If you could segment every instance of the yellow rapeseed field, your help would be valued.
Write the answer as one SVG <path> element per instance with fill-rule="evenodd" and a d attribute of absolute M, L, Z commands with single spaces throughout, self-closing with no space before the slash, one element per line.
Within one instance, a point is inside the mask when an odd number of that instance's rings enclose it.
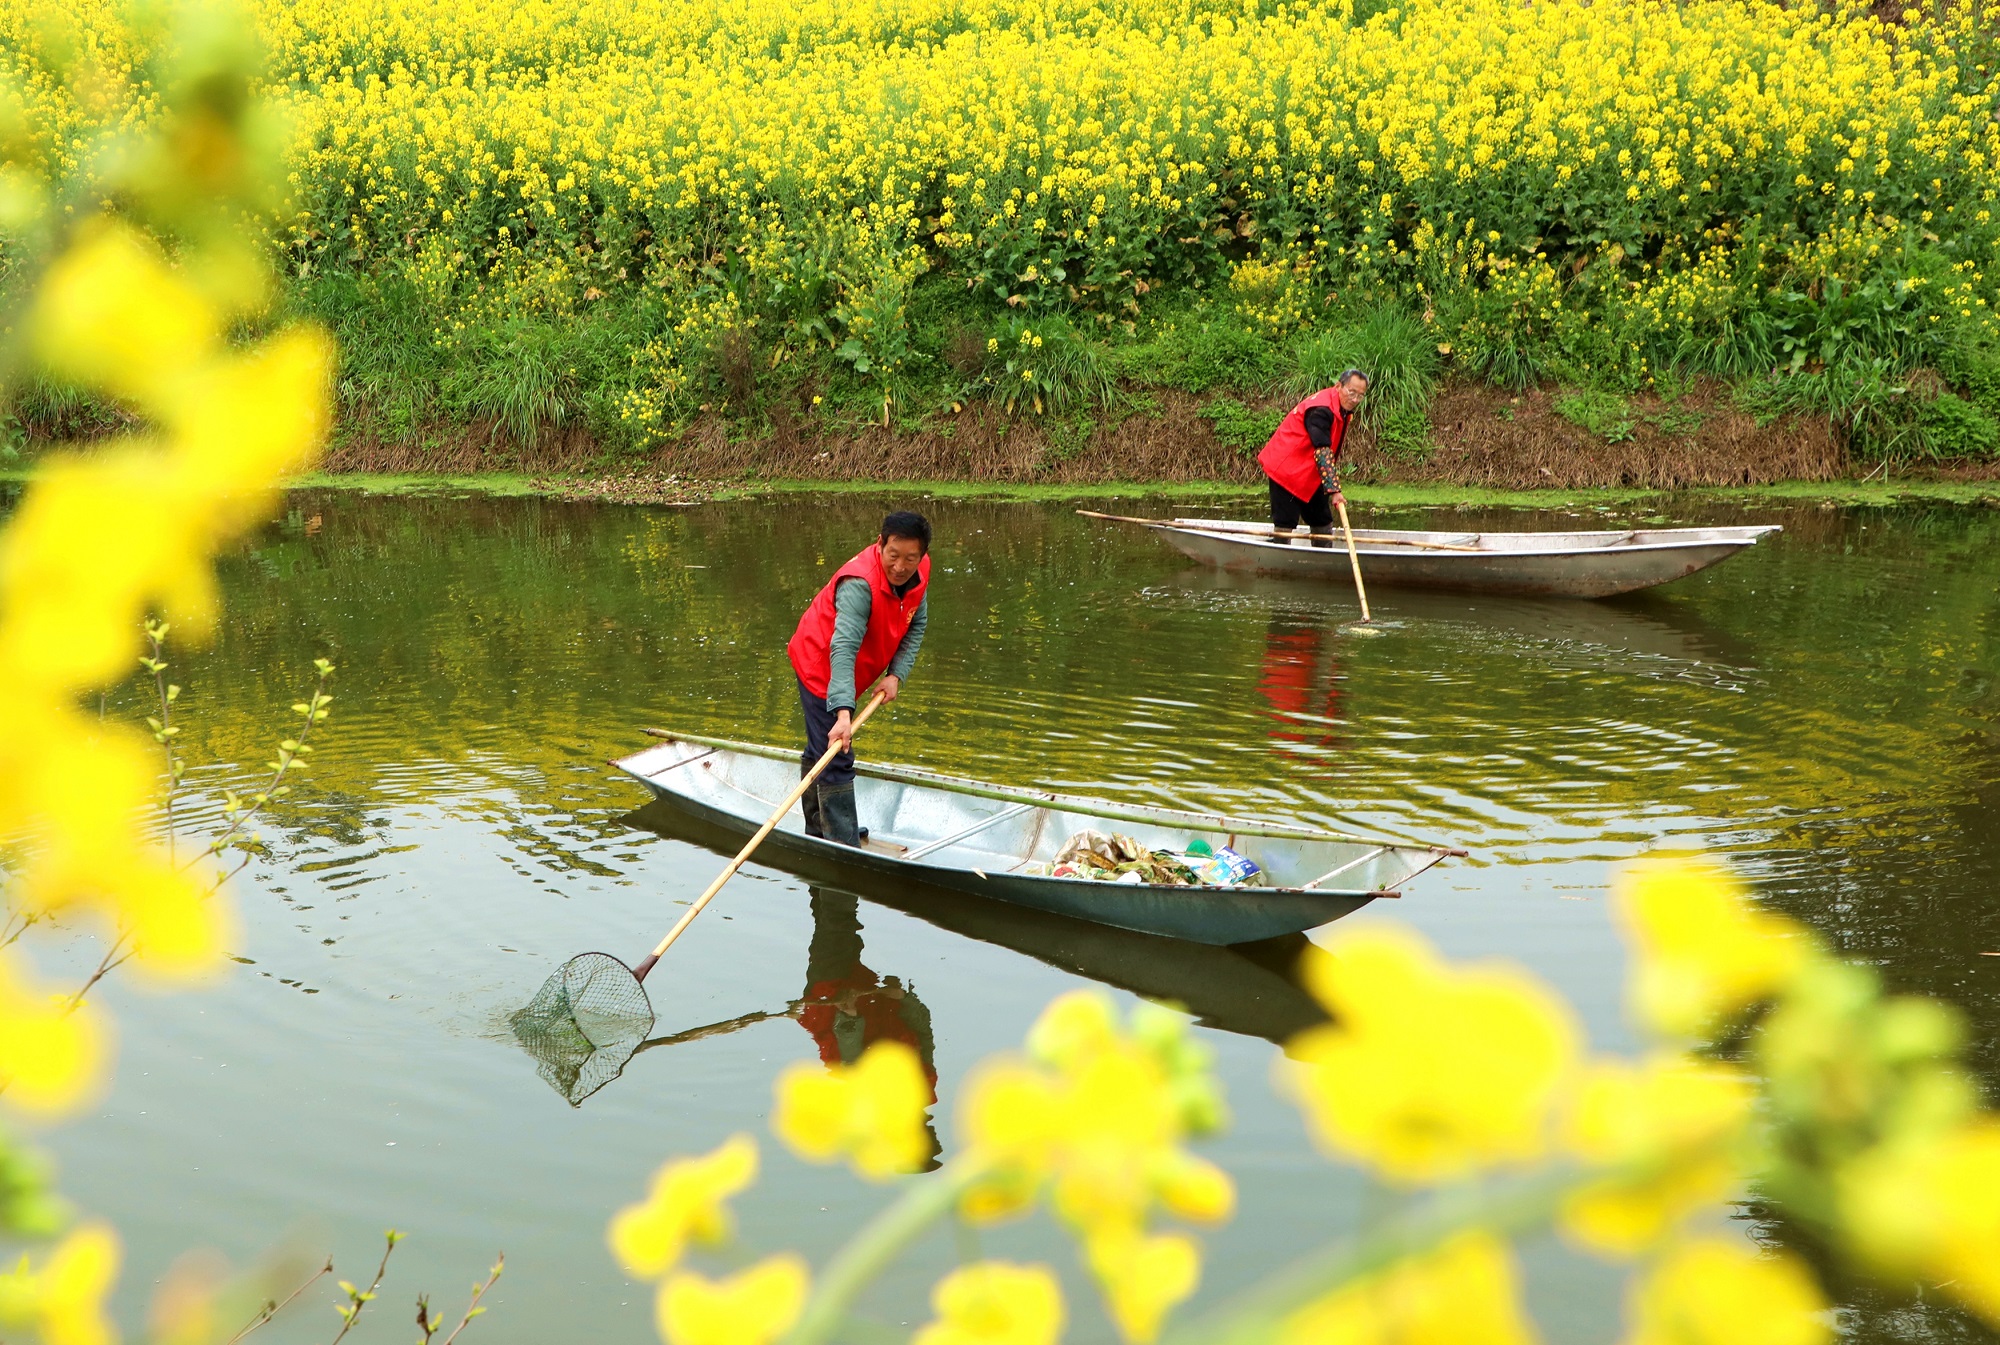
<path fill-rule="evenodd" d="M 925 276 L 952 276 L 980 303 L 1131 319 L 1155 296 L 1227 283 L 1230 263 L 1306 265 L 1323 285 L 1364 279 L 1415 297 L 1468 288 L 1500 298 L 1463 320 L 1482 351 L 1543 329 L 1563 341 L 1564 304 L 1615 323 L 1632 349 L 1726 322 L 1751 291 L 1887 266 L 1926 249 L 1921 316 L 1961 341 L 1992 342 L 2000 147 L 1989 21 L 1974 6 L 1899 27 L 1854 9 L 1743 0 L 1418 0 L 1356 16 L 1353 0 L 741 0 L 258 0 L 262 36 L 287 122 L 293 196 L 282 234 L 295 273 L 398 269 L 439 302 L 438 339 L 449 340 L 474 288 L 500 283 L 514 308 L 565 310 L 630 291 L 666 298 L 634 361 L 641 374 L 627 413 L 658 417 L 693 351 L 721 330 L 749 327 L 774 361 L 817 344 L 887 382 L 912 359 L 905 301 Z M 147 40 L 110 0 L 12 1 L 0 29 L 29 134 L 59 166 L 91 153 L 93 129 L 147 114 Z M 91 95 L 72 101 L 36 60 L 64 42 L 101 68 Z M 1267 329 L 1309 317 L 1294 295 Z"/>

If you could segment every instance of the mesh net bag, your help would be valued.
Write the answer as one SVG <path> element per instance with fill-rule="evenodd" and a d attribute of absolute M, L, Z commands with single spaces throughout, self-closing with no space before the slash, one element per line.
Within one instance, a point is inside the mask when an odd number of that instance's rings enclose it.
<path fill-rule="evenodd" d="M 568 960 L 546 981 L 532 1001 L 514 1014 L 510 1021 L 517 1039 L 536 1063 L 539 1076 L 574 1106 L 617 1077 L 653 1026 L 655 1019 L 643 987 L 623 961 L 604 953 L 586 953 Z"/>

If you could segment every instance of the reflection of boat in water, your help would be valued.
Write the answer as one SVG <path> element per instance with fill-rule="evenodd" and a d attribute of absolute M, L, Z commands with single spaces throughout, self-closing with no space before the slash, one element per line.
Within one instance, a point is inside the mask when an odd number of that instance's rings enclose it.
<path fill-rule="evenodd" d="M 954 933 L 1017 951 L 1060 969 L 1155 1000 L 1178 1004 L 1205 1026 L 1282 1043 L 1300 1031 L 1325 1020 L 1325 1013 L 1292 977 L 1308 940 L 1297 934 L 1231 947 L 1218 947 L 1107 926 L 939 888 L 896 875 L 880 875 L 852 886 L 862 897 Z M 629 825 L 729 855 L 740 844 L 733 831 L 656 800 L 622 819 Z M 821 939 L 821 903 L 831 892 L 815 889 L 815 948 Z"/>
<path fill-rule="evenodd" d="M 761 846 L 759 859 L 820 883 L 865 887 L 891 875 L 1124 928 L 1221 945 L 1302 932 L 1352 912 L 1457 852 L 1442 846 L 1360 837 L 1257 820 L 1105 802 L 989 785 L 909 768 L 867 763 L 857 767 L 856 805 L 869 841 L 858 850 L 806 835 L 795 807 Z M 798 756 L 791 750 L 654 730 L 665 742 L 613 764 L 650 786 L 663 802 L 745 837 L 758 828 L 797 782 Z M 1046 872 L 1069 839 L 1093 827 L 1126 833 L 1147 851 L 1185 852 L 1195 840 L 1243 851 L 1260 866 L 1268 886 L 1221 886 L 1087 879 Z"/>
<path fill-rule="evenodd" d="M 822 1062 L 850 1064 L 878 1040 L 901 1041 L 915 1052 L 935 1097 L 937 1079 L 931 1014 L 912 984 L 879 974 L 866 965 L 858 901 L 865 899 L 957 934 L 1025 954 L 1051 966 L 1185 1010 L 1204 1026 L 1284 1044 L 1300 1032 L 1327 1020 L 1325 1012 L 1294 978 L 1308 941 L 1299 933 L 1230 948 L 1190 942 L 1054 915 L 887 874 L 850 891 L 821 886 L 809 887 L 813 926 L 802 996 L 787 1004 L 640 1040 L 639 1030 L 621 1040 L 593 1043 L 580 1035 L 522 1033 L 517 1014 L 516 1035 L 546 1082 L 575 1106 L 615 1079 L 641 1054 L 733 1033 L 774 1019 L 794 1019 L 808 1033 Z M 657 801 L 620 819 L 629 826 L 731 855 L 740 845 L 734 830 Z"/>
<path fill-rule="evenodd" d="M 1512 595 L 1469 595 L 1417 590 L 1387 590 L 1370 601 L 1378 621 L 1420 623 L 1427 627 L 1451 627 L 1517 642 L 1569 646 L 1598 655 L 1622 655 L 1739 673 L 1755 668 L 1756 656 L 1745 641 L 1712 625 L 1694 605 L 1660 595 L 1640 594 L 1587 603 Z M 1321 620 L 1329 625 L 1352 618 L 1351 602 L 1331 596 L 1322 604 L 1304 596 L 1300 586 L 1264 576 L 1190 567 L 1175 576 L 1175 584 L 1190 593 L 1231 594 L 1269 602 L 1275 620 Z"/>
<path fill-rule="evenodd" d="M 1355 549 L 1364 578 L 1373 585 L 1580 598 L 1602 598 L 1668 583 L 1720 562 L 1781 528 L 1774 525 L 1555 532 L 1453 532 L 1354 528 Z M 1152 520 L 1090 515 L 1147 526 L 1188 557 L 1226 569 L 1351 583 L 1349 557 L 1344 547 L 1274 534 L 1267 523 L 1187 518 Z"/>

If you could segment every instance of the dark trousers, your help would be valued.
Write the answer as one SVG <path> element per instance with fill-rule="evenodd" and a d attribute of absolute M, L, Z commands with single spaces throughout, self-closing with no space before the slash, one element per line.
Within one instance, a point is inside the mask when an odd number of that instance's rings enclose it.
<path fill-rule="evenodd" d="M 1331 533 L 1334 521 L 1334 513 L 1330 495 L 1323 483 L 1309 500 L 1302 501 L 1283 486 L 1270 480 L 1269 487 L 1273 527 L 1283 531 L 1294 530 L 1302 520 L 1312 533 Z"/>
<path fill-rule="evenodd" d="M 1307 523 L 1310 545 L 1323 548 L 1332 547 L 1333 509 L 1329 492 L 1323 483 L 1310 500 L 1301 501 L 1287 489 L 1273 480 L 1269 484 L 1273 526 L 1278 535 L 1277 540 L 1290 544 L 1290 535 L 1301 521 Z"/>
<path fill-rule="evenodd" d="M 854 796 L 855 759 L 850 749 L 837 754 L 801 799 L 807 834 L 850 845 L 860 844 Z M 806 744 L 800 759 L 801 777 L 810 771 L 827 749 L 830 731 L 836 720 L 836 713 L 800 680 L 797 686 L 806 729 Z"/>

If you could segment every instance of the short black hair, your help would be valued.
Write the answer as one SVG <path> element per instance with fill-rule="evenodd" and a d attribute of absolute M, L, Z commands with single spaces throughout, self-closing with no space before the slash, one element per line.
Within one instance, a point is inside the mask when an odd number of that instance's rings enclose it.
<path fill-rule="evenodd" d="M 1366 371 L 1357 367 L 1349 367 L 1338 378 L 1336 385 L 1343 385 L 1352 378 L 1358 377 L 1364 381 L 1372 383 L 1372 379 Z"/>
<path fill-rule="evenodd" d="M 917 540 L 921 543 L 924 553 L 928 554 L 932 540 L 932 529 L 930 523 L 920 514 L 910 511 L 895 511 L 886 516 L 881 526 L 878 542 L 885 543 L 891 537 Z"/>

